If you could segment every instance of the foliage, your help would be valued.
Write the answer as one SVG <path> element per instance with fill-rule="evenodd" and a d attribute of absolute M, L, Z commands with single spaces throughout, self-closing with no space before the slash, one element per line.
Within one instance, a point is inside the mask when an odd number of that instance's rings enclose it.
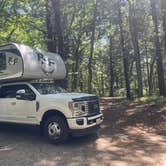
<path fill-rule="evenodd" d="M 140 87 L 145 97 L 152 94 L 159 95 L 159 80 L 158 67 L 166 62 L 166 48 L 164 47 L 166 42 L 165 33 L 166 27 L 164 27 L 166 21 L 163 12 L 166 7 L 160 3 L 164 0 L 154 1 L 156 8 L 157 25 L 154 24 L 154 20 L 152 16 L 152 4 L 153 0 L 143 1 L 145 0 L 104 0 L 100 1 L 88 0 L 22 0 L 19 1 L 15 0 L 0 0 L 0 44 L 13 41 L 44 49 L 48 49 L 48 39 L 49 41 L 48 33 L 52 35 L 53 42 L 55 47 L 59 47 L 55 39 L 59 37 L 57 26 L 61 24 L 61 37 L 63 45 L 63 53 L 65 54 L 65 58 L 67 69 L 67 76 L 68 88 L 73 91 L 88 92 L 89 70 L 91 66 L 92 74 L 92 92 L 102 96 L 109 96 L 112 89 L 114 92 L 114 96 L 122 96 L 126 95 L 126 80 L 124 64 L 127 62 L 130 91 L 131 97 L 136 97 L 139 95 Z M 53 29 L 56 33 L 48 31 L 47 22 L 48 24 L 47 16 L 48 12 L 46 7 L 49 2 L 59 2 L 59 13 L 57 13 L 55 6 L 51 6 L 50 19 L 52 22 Z M 159 39 L 158 43 L 161 47 L 161 60 L 164 59 L 160 63 L 156 63 L 158 56 L 155 51 L 156 49 L 156 34 Z M 121 9 L 122 23 L 122 33 L 124 38 L 123 49 L 122 51 L 121 34 L 119 24 L 119 9 Z M 96 13 L 95 23 L 94 20 L 94 15 L 95 3 L 97 3 Z M 138 59 L 137 52 L 140 57 L 140 66 L 138 66 Z M 139 70 L 142 74 L 141 79 L 138 79 Z M 158 27 L 158 33 L 156 33 L 154 27 Z M 88 64 L 92 56 L 92 61 L 90 66 Z M 124 54 L 126 57 L 126 62 L 124 60 Z M 163 64 L 165 74 L 166 68 Z M 134 44 L 139 47 L 136 49 Z M 142 87 L 139 85 L 141 80 Z M 94 31 L 94 40 L 92 37 Z"/>
<path fill-rule="evenodd" d="M 41 47 L 45 47 L 44 40 L 44 25 L 45 21 L 44 17 L 42 17 L 41 18 L 41 14 L 44 16 L 43 9 L 44 11 L 44 1 L 38 1 L 40 2 L 35 1 L 21 0 L 22 1 L 11 0 L 9 1 L 5 1 L 5 3 L 2 10 L 0 10 L 0 16 L 1 14 L 0 21 L 0 43 L 13 42 L 21 43 L 30 45 L 36 47 L 36 46 Z M 39 28 L 43 27 L 43 29 Z"/>
<path fill-rule="evenodd" d="M 137 103 L 138 101 L 141 102 L 150 103 L 157 106 L 161 106 L 166 102 L 166 98 L 162 96 L 161 97 L 157 96 L 153 95 L 155 96 L 149 96 L 136 99 Z"/>

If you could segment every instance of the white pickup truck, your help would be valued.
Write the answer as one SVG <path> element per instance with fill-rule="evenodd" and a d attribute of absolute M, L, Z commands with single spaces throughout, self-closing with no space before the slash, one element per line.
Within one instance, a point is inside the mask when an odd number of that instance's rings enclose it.
<path fill-rule="evenodd" d="M 55 143 L 64 142 L 68 138 L 69 134 L 78 135 L 90 134 L 91 133 L 96 132 L 103 120 L 103 115 L 99 108 L 99 100 L 97 96 L 88 94 L 78 93 L 69 93 L 57 84 L 54 82 L 49 81 L 45 82 L 35 81 L 30 81 L 30 76 L 35 78 L 32 72 L 28 72 L 28 70 L 32 70 L 32 65 L 36 66 L 33 59 L 33 63 L 29 63 L 30 65 L 25 68 L 26 64 L 25 64 L 30 58 L 25 61 L 21 61 L 21 58 L 17 60 L 17 55 L 12 55 L 18 53 L 19 48 L 12 44 L 0 49 L 0 56 L 1 60 L 0 69 L 0 77 L 3 81 L 1 82 L 0 89 L 0 122 L 8 122 L 24 124 L 39 125 L 45 136 L 50 142 Z M 51 77 L 49 74 L 51 74 L 54 72 L 43 72 L 46 76 Z M 21 66 L 19 66 L 19 62 L 23 64 L 24 69 L 20 73 Z M 56 63 L 51 59 L 51 63 L 47 63 L 48 66 Z M 42 66 L 47 59 L 43 58 L 40 54 L 40 58 L 42 57 L 43 59 Z M 61 77 L 64 73 L 58 75 L 55 71 L 56 77 Z M 29 52 L 25 52 L 25 57 L 26 57 Z M 28 47 L 22 46 L 23 50 Z M 63 68 L 61 63 L 61 72 Z M 38 60 L 40 60 L 38 55 L 37 53 Z M 37 72 L 36 76 L 40 75 Z M 37 55 L 34 53 L 33 57 Z M 50 70 L 54 69 L 52 66 Z M 21 55 L 24 53 L 19 53 Z M 44 76 L 42 74 L 41 78 Z"/>
<path fill-rule="evenodd" d="M 103 120 L 103 116 L 99 108 L 99 101 L 97 97 L 92 95 L 87 94 L 75 93 L 69 93 L 59 86 L 57 86 L 53 83 L 41 83 L 19 82 L 11 83 L 2 84 L 0 88 L 0 122 L 10 122 L 26 124 L 40 125 L 42 130 L 44 131 L 44 134 L 51 142 L 56 143 L 65 141 L 70 133 L 79 135 L 86 134 L 96 131 Z"/>

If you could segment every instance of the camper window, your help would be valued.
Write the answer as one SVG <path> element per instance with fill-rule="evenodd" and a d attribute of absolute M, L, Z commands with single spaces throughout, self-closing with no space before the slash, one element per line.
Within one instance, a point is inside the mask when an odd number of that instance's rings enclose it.
<path fill-rule="evenodd" d="M 6 57 L 5 53 L 0 52 L 0 70 L 5 70 L 6 68 Z"/>

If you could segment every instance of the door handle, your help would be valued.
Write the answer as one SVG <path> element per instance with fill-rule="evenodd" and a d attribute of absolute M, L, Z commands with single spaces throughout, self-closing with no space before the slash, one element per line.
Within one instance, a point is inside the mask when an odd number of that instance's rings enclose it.
<path fill-rule="evenodd" d="M 16 105 L 16 102 L 11 102 L 11 105 Z"/>

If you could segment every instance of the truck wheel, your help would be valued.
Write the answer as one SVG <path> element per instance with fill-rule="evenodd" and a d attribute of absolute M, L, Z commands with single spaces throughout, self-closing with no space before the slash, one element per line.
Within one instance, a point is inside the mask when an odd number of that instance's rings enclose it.
<path fill-rule="evenodd" d="M 47 138 L 49 142 L 56 144 L 58 143 L 62 143 L 66 141 L 68 137 L 68 128 L 66 122 L 62 117 L 58 116 L 53 116 L 55 117 L 51 117 L 47 119 L 44 123 L 44 134 L 46 138 Z"/>

